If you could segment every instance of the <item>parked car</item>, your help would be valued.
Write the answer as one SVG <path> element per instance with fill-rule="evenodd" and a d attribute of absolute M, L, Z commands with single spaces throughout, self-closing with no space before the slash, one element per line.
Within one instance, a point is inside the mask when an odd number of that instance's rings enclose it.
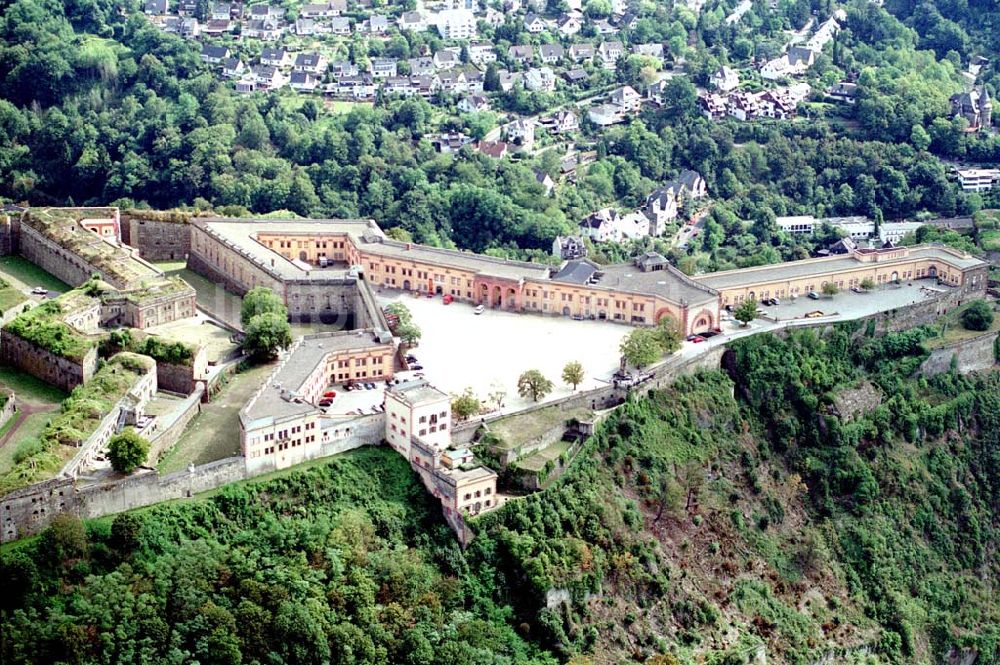
<path fill-rule="evenodd" d="M 406 357 L 407 364 L 408 363 L 417 363 L 418 361 L 417 357 L 415 355 L 409 354 Z"/>
<path fill-rule="evenodd" d="M 477 315 L 481 315 L 485 310 L 485 309 L 484 305 L 480 304 L 474 309 L 474 313 Z"/>
<path fill-rule="evenodd" d="M 720 334 L 719 332 L 713 331 L 708 331 L 706 332 L 700 333 L 700 335 L 703 339 L 707 339 L 711 338 Z"/>
<path fill-rule="evenodd" d="M 334 391 L 328 391 L 323 394 L 323 398 L 328 398 L 332 399 L 336 397 L 337 393 Z"/>
<path fill-rule="evenodd" d="M 761 304 L 765 306 L 770 306 L 774 304 L 772 300 L 768 298 L 765 298 L 760 301 L 760 305 Z"/>
<path fill-rule="evenodd" d="M 442 300 L 444 305 L 448 305 L 452 303 L 454 299 L 454 298 L 451 294 L 447 294 L 445 295 L 444 295 Z"/>
<path fill-rule="evenodd" d="M 850 290 L 855 293 L 861 294 L 865 293 L 865 290 L 858 286 L 853 286 Z"/>
<path fill-rule="evenodd" d="M 374 390 L 376 387 L 375 383 L 371 382 L 367 382 L 364 384 L 366 389 L 370 390 Z"/>
<path fill-rule="evenodd" d="M 423 366 L 417 363 L 415 363 L 410 365 L 410 369 L 415 371 L 424 370 Z"/>
<path fill-rule="evenodd" d="M 816 300 L 820 299 L 820 295 L 816 292 L 815 291 L 811 291 L 807 294 L 810 299 Z"/>
<path fill-rule="evenodd" d="M 318 402 L 318 406 L 323 408 L 331 406 L 333 404 L 333 400 L 331 399 L 323 399 Z"/>
<path fill-rule="evenodd" d="M 35 286 L 31 291 L 32 294 L 37 295 L 47 295 L 49 290 L 44 287 L 40 286 Z"/>
<path fill-rule="evenodd" d="M 805 318 L 818 318 L 824 316 L 824 312 L 817 310 L 806 313 Z"/>
<path fill-rule="evenodd" d="M 694 343 L 700 343 L 706 341 L 705 337 L 701 335 L 694 335 L 692 339 L 690 340 Z"/>

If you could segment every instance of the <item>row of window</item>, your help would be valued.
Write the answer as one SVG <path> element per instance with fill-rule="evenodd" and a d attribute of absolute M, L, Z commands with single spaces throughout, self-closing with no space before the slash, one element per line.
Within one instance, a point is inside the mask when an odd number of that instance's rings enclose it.
<path fill-rule="evenodd" d="M 467 493 L 464 494 L 463 501 L 470 501 L 473 497 L 478 498 L 484 495 L 489 496 L 492 492 L 492 488 L 488 487 L 483 491 L 477 490 L 473 494 Z"/>

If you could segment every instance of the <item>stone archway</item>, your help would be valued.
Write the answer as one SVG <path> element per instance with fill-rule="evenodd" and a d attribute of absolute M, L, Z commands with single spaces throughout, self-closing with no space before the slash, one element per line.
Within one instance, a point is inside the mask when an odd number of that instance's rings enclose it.
<path fill-rule="evenodd" d="M 406 291 L 410 291 L 411 289 L 411 284 L 410 280 L 407 279 L 403 281 L 403 290 Z"/>
<path fill-rule="evenodd" d="M 479 286 L 479 292 L 477 302 L 477 304 L 488 305 L 489 303 L 489 286 L 484 283 Z"/>
<path fill-rule="evenodd" d="M 893 271 L 890 276 L 890 281 L 894 282 L 898 282 L 899 280 L 899 275 L 897 271 Z"/>
<path fill-rule="evenodd" d="M 562 315 L 565 316 L 570 316 L 570 309 L 567 305 L 562 308 Z"/>
<path fill-rule="evenodd" d="M 502 289 L 498 284 L 493 287 L 493 292 L 491 306 L 493 308 L 500 308 L 503 302 Z"/>
<path fill-rule="evenodd" d="M 714 316 L 709 310 L 701 310 L 693 319 L 694 322 L 691 329 L 691 333 L 704 332 L 711 330 L 714 326 Z"/>
<path fill-rule="evenodd" d="M 937 270 L 936 266 L 932 265 L 928 268 L 928 273 L 927 273 L 929 277 L 933 278 L 937 277 Z"/>
<path fill-rule="evenodd" d="M 515 289 L 511 287 L 507 289 L 506 298 L 506 308 L 510 310 L 516 309 L 517 305 L 517 293 Z"/>
<path fill-rule="evenodd" d="M 299 255 L 299 260 L 305 262 L 307 261 L 307 252 L 304 250 L 300 250 Z"/>

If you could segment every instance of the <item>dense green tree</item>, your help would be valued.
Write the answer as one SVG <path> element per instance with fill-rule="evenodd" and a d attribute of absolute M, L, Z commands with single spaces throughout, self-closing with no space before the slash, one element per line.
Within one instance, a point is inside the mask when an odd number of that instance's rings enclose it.
<path fill-rule="evenodd" d="M 279 350 L 287 348 L 292 344 L 291 328 L 286 316 L 273 312 L 255 315 L 244 328 L 243 350 L 251 357 L 257 359 L 266 359 L 273 358 Z"/>
<path fill-rule="evenodd" d="M 529 397 L 536 402 L 544 397 L 551 392 L 554 387 L 553 383 L 542 374 L 539 370 L 531 369 L 524 372 L 519 376 L 517 384 L 518 392 L 521 397 L 527 398 Z"/>
<path fill-rule="evenodd" d="M 744 327 L 757 317 L 758 302 L 754 299 L 746 299 L 734 308 L 733 312 L 733 316 L 736 320 L 741 322 L 742 326 Z"/>
<path fill-rule="evenodd" d="M 583 382 L 585 375 L 583 365 L 578 361 L 569 361 L 564 367 L 562 373 L 562 379 L 564 383 L 571 386 L 574 391 L 576 390 L 578 385 Z"/>
<path fill-rule="evenodd" d="M 983 300 L 976 300 L 969 305 L 962 313 L 962 324 L 967 330 L 982 331 L 988 330 L 992 326 L 994 319 L 994 314 L 993 310 L 987 302 Z"/>
<path fill-rule="evenodd" d="M 146 463 L 149 449 L 149 441 L 137 433 L 134 428 L 128 427 L 121 432 L 112 436 L 108 442 L 108 458 L 113 468 L 120 473 L 129 474 L 140 466 Z"/>
<path fill-rule="evenodd" d="M 663 356 L 664 350 L 660 340 L 660 331 L 648 328 L 635 328 L 624 337 L 620 345 L 620 351 L 626 362 L 630 365 L 640 369 L 656 362 Z"/>

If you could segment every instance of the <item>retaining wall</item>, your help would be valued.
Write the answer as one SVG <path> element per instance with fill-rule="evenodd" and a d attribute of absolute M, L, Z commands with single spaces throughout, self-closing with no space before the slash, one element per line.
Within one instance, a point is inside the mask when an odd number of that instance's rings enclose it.
<path fill-rule="evenodd" d="M 957 371 L 962 374 L 989 369 L 996 365 L 996 345 L 999 332 L 989 333 L 967 340 L 932 350 L 931 355 L 921 364 L 921 373 L 930 376 L 950 371 L 954 359 Z"/>
<path fill-rule="evenodd" d="M 181 407 L 170 414 L 168 418 L 158 418 L 156 425 L 157 429 L 150 438 L 150 447 L 148 458 L 150 464 L 157 464 L 161 455 L 172 447 L 180 437 L 191 420 L 200 412 L 202 397 L 205 389 L 202 383 L 186 398 L 184 403 Z"/>

